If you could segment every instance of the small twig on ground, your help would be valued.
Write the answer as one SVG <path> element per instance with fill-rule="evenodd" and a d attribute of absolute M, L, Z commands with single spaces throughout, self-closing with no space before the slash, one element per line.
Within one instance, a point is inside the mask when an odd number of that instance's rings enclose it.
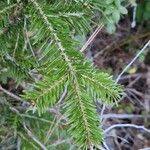
<path fill-rule="evenodd" d="M 90 150 L 94 150 L 92 145 L 91 147 L 90 145 Z"/>
<path fill-rule="evenodd" d="M 141 150 L 150 150 L 150 147 L 146 147 L 148 148 L 138 149 Z"/>
<path fill-rule="evenodd" d="M 104 51 L 108 50 L 110 48 L 114 45 L 115 42 L 114 41 L 108 45 L 104 48 L 94 55 L 94 59 L 95 59 L 100 55 L 104 53 Z"/>
<path fill-rule="evenodd" d="M 133 78 L 135 78 L 139 76 L 141 77 L 145 77 L 145 74 L 143 73 L 134 73 L 136 74 L 131 74 L 125 75 L 120 78 L 120 80 L 127 80 Z"/>
<path fill-rule="evenodd" d="M 124 74 L 135 61 L 143 52 L 149 45 L 150 47 L 150 39 L 144 46 L 132 60 L 123 70 L 118 76 L 116 80 L 116 82 L 118 82 L 123 74 Z"/>
<path fill-rule="evenodd" d="M 86 49 L 91 43 L 97 35 L 101 30 L 102 29 L 104 25 L 102 23 L 101 25 L 97 27 L 97 28 L 87 41 L 83 46 L 81 50 L 80 51 L 80 52 L 84 52 Z"/>
<path fill-rule="evenodd" d="M 17 150 L 21 150 L 21 140 L 19 136 L 17 139 L 17 144 L 16 148 Z"/>
<path fill-rule="evenodd" d="M 105 119 L 113 118 L 114 119 L 124 119 L 129 118 L 127 119 L 134 118 L 150 118 L 150 115 L 142 115 L 128 114 L 103 114 L 102 118 L 103 117 Z"/>
<path fill-rule="evenodd" d="M 131 28 L 135 28 L 136 26 L 136 18 L 137 6 L 136 1 L 133 5 L 132 3 L 133 9 L 133 16 L 131 26 Z"/>
<path fill-rule="evenodd" d="M 144 95 L 144 94 L 136 90 L 137 89 L 129 88 L 127 87 L 126 91 L 129 92 L 133 92 L 131 93 L 138 95 L 136 96 L 143 97 Z"/>
<path fill-rule="evenodd" d="M 150 130 L 144 127 L 145 126 L 140 126 L 133 124 L 116 124 L 114 125 L 113 125 L 108 128 L 104 131 L 105 134 L 109 132 L 115 128 L 120 128 L 124 127 L 128 128 L 132 128 L 144 130 L 146 132 L 150 134 Z"/>
<path fill-rule="evenodd" d="M 106 149 L 106 150 L 110 150 L 106 143 L 104 141 L 103 144 Z"/>
<path fill-rule="evenodd" d="M 124 142 L 129 143 L 127 140 L 121 137 L 116 135 L 116 136 L 111 135 L 107 136 L 106 134 L 105 138 L 110 138 L 110 137 L 119 139 L 123 141 Z"/>
<path fill-rule="evenodd" d="M 100 117 L 101 115 L 101 120 L 100 118 L 101 122 L 104 118 L 103 116 L 104 114 L 104 112 L 106 108 L 106 107 L 105 103 L 102 107 L 101 113 Z"/>

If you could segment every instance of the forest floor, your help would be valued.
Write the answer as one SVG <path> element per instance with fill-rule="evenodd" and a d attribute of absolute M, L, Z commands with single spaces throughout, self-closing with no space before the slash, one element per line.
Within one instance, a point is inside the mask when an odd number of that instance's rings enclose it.
<path fill-rule="evenodd" d="M 107 108 L 104 112 L 104 116 L 103 123 L 106 128 L 113 125 L 120 124 L 120 126 L 117 130 L 113 130 L 106 136 L 108 140 L 107 145 L 113 150 L 137 150 L 141 149 L 145 147 L 150 147 L 150 133 L 143 130 L 137 129 L 133 127 L 128 127 L 128 124 L 143 126 L 150 129 L 150 49 L 147 48 L 131 66 L 121 77 L 119 81 L 124 87 L 125 95 L 119 103 L 118 107 Z M 104 29 L 99 32 L 99 33 L 91 45 L 91 49 L 93 60 L 96 66 L 101 69 L 113 74 L 116 79 L 120 72 L 131 62 L 138 52 L 142 49 L 144 45 L 150 38 L 150 33 L 147 28 L 145 28 L 146 24 L 143 22 L 139 24 L 134 28 L 131 28 L 131 22 L 128 16 L 122 20 L 118 26 L 117 32 L 111 35 L 106 33 Z M 127 124 L 127 127 L 122 127 L 122 124 Z"/>

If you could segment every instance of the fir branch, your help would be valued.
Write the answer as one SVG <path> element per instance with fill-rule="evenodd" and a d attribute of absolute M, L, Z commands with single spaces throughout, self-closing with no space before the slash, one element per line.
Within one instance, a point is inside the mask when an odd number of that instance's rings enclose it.
<path fill-rule="evenodd" d="M 92 125 L 91 123 L 93 119 L 91 120 L 88 115 L 89 115 L 87 111 L 89 110 L 85 109 L 85 103 L 83 97 L 81 93 L 82 93 L 80 89 L 80 85 L 79 85 L 76 73 L 74 66 L 72 66 L 71 61 L 65 52 L 66 51 L 61 42 L 61 41 L 55 32 L 53 28 L 51 23 L 49 22 L 47 17 L 46 16 L 43 11 L 35 0 L 32 0 L 33 3 L 36 8 L 39 12 L 42 17 L 48 28 L 50 33 L 52 34 L 55 41 L 59 50 L 60 50 L 62 55 L 68 66 L 70 77 L 72 79 L 68 79 L 72 81 L 71 86 L 72 90 L 74 88 L 73 92 L 76 96 L 75 100 L 77 101 L 81 115 L 82 119 L 80 118 L 78 119 L 81 119 L 83 131 L 83 140 L 82 138 L 78 136 L 77 138 L 75 134 L 73 134 L 75 139 L 76 138 L 76 142 L 78 143 L 84 147 L 88 147 L 93 144 L 96 145 L 99 143 L 100 139 L 98 127 Z M 77 129 L 72 125 L 76 122 L 73 121 L 72 123 L 70 120 L 70 124 L 72 127 L 71 132 L 78 132 L 76 131 Z M 97 131 L 97 135 L 99 138 L 95 138 L 95 136 L 93 136 L 91 132 L 94 131 L 92 130 L 96 130 Z M 92 110 L 92 107 L 90 109 L 90 105 L 91 106 L 93 105 L 89 103 L 91 102 L 87 102 L 87 104 L 90 110 L 94 111 L 94 107 Z M 69 109 L 75 109 L 73 105 L 72 106 L 71 104 Z M 73 118 L 70 116 L 74 114 L 69 114 L 69 118 Z M 81 139 L 84 144 L 82 145 L 81 140 Z M 96 119 L 96 115 L 94 119 L 95 121 Z M 93 128 L 93 129 L 90 128 L 94 127 Z M 80 122 L 79 120 L 78 122 Z M 94 118 L 94 115 L 93 116 Z"/>
<path fill-rule="evenodd" d="M 41 16 L 42 17 L 44 22 L 47 26 L 47 27 L 49 30 L 49 31 L 52 35 L 56 43 L 58 48 L 61 52 L 61 53 L 68 65 L 70 69 L 70 71 L 73 71 L 74 70 L 72 66 L 68 57 L 65 52 L 65 49 L 62 44 L 61 41 L 57 35 L 57 34 L 54 29 L 52 25 L 49 21 L 47 17 L 40 6 L 38 4 L 36 1 L 37 0 L 31 0 L 35 7 L 39 12 Z"/>
<path fill-rule="evenodd" d="M 44 23 L 43 28 L 40 27 L 40 30 L 35 37 L 36 43 L 39 41 L 39 39 L 37 35 L 41 35 L 40 39 L 41 41 L 44 37 L 42 31 L 47 31 L 46 36 L 50 37 L 51 42 L 53 40 L 52 44 L 53 48 L 57 51 L 53 57 L 49 58 L 46 69 L 47 75 L 51 75 L 55 73 L 60 74 L 65 74 L 69 84 L 68 91 L 68 100 L 66 105 L 67 111 L 66 113 L 70 127 L 70 132 L 78 145 L 83 148 L 87 148 L 93 145 L 98 145 L 102 140 L 102 131 L 100 131 L 96 122 L 98 121 L 96 111 L 96 109 L 93 104 L 92 98 L 95 93 L 105 101 L 112 102 L 112 99 L 117 100 L 121 92 L 120 87 L 114 83 L 110 77 L 107 74 L 99 73 L 90 67 L 89 68 L 90 64 L 86 62 L 81 54 L 75 50 L 75 43 L 73 39 L 69 39 L 70 31 L 66 23 L 62 20 L 58 19 L 53 21 L 49 19 L 40 4 L 35 0 L 31 0 L 34 7 L 36 13 L 40 15 L 39 20 L 35 19 L 39 22 Z M 56 78 L 57 80 L 47 82 L 52 86 L 48 89 L 44 84 L 49 80 L 48 78 L 41 81 L 39 85 L 37 83 L 34 88 L 42 89 L 42 91 L 47 91 L 42 94 L 42 96 L 45 95 L 40 101 L 41 96 L 35 91 L 31 91 L 31 95 L 27 92 L 27 98 L 38 100 L 36 103 L 39 105 L 39 108 L 43 113 L 49 103 L 55 103 L 53 97 L 50 102 L 48 98 L 52 97 L 51 94 L 56 95 L 51 89 L 55 84 L 59 78 Z M 86 94 L 86 88 L 89 88 L 93 94 Z M 93 84 L 91 88 L 89 87 L 88 83 L 82 82 L 87 81 Z M 59 62 L 61 60 L 63 66 L 60 70 Z M 76 133 L 80 132 L 82 133 L 83 137 Z M 81 61 L 86 63 L 81 66 Z M 63 26 L 67 28 L 63 32 Z M 47 46 L 46 49 L 48 48 L 48 51 L 52 51 Z M 97 81 L 101 78 L 101 82 Z M 79 115 L 78 119 L 75 115 Z M 93 70 L 95 74 L 92 73 Z M 39 95 L 39 97 L 35 96 Z M 85 75 L 88 74 L 88 76 Z M 92 123 L 95 122 L 95 124 Z"/>
<path fill-rule="evenodd" d="M 50 79 L 45 77 L 43 81 L 39 81 L 36 83 L 34 91 L 32 90 L 33 91 L 28 91 L 26 95 L 25 96 L 26 99 L 31 99 L 36 101 L 36 104 L 38 108 L 40 113 L 44 113 L 46 110 L 48 106 L 53 106 L 56 102 L 58 99 L 60 95 L 61 94 L 62 94 L 65 87 L 66 79 L 67 78 L 65 75 L 61 77 L 56 76 L 54 77 L 50 80 Z"/>
<path fill-rule="evenodd" d="M 82 73 L 83 80 L 83 84 L 88 84 L 90 88 L 92 88 L 94 92 L 96 95 L 96 99 L 97 99 L 101 98 L 99 99 L 101 100 L 105 103 L 110 105 L 114 104 L 114 101 L 117 105 L 117 100 L 120 99 L 120 98 L 123 93 L 121 86 L 117 85 L 107 73 L 97 73 L 99 72 L 94 73 L 94 71 L 89 73 L 92 74 L 88 76 L 83 74 Z M 95 97 L 92 91 L 91 93 L 93 97 Z"/>
<path fill-rule="evenodd" d="M 98 117 L 96 112 L 96 108 L 94 104 L 93 98 L 100 98 L 107 103 L 113 103 L 114 99 L 117 102 L 122 92 L 121 87 L 117 84 L 106 74 L 100 72 L 91 65 L 77 49 L 77 43 L 74 39 L 74 34 L 79 33 L 86 32 L 91 29 L 90 25 L 91 21 L 90 20 L 95 12 L 97 13 L 104 12 L 108 5 L 104 2 L 98 1 L 65 0 L 45 1 L 31 0 L 26 2 L 22 1 L 23 9 L 19 9 L 19 13 L 13 14 L 10 19 L 6 14 L 3 18 L 5 25 L 1 24 L 2 27 L 9 23 L 12 27 L 7 30 L 7 35 L 1 33 L 2 45 L 2 51 L 0 60 L 8 72 L 11 72 L 11 77 L 15 79 L 17 82 L 21 80 L 26 81 L 28 75 L 31 69 L 36 70 L 41 79 L 35 82 L 31 88 L 26 93 L 23 97 L 34 101 L 40 113 L 44 113 L 49 106 L 53 106 L 60 98 L 60 100 L 64 99 L 64 109 L 68 124 L 70 133 L 77 144 L 83 149 L 93 148 L 101 143 L 103 139 L 103 134 L 102 129 L 99 129 Z M 93 39 L 97 35 L 95 33 L 82 50 L 83 51 Z M 65 99 L 60 97 L 67 85 L 67 92 L 65 95 Z M 32 138 L 40 147 L 45 148 L 37 139 Z M 2 11 L 10 13 L 7 7 Z M 27 29 L 31 34 L 29 37 L 28 34 Z M 116 23 L 115 17 L 113 24 Z M 17 8 L 14 10 L 18 12 Z M 112 12 L 108 15 L 112 15 Z M 105 20 L 103 23 L 106 24 Z"/>

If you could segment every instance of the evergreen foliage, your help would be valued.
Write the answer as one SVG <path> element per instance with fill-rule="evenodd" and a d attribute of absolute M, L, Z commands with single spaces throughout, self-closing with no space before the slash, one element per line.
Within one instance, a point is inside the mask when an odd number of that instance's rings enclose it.
<path fill-rule="evenodd" d="M 58 102 L 66 87 L 67 87 L 67 94 L 64 101 L 63 111 L 68 120 L 69 131 L 75 142 L 81 149 L 86 149 L 90 147 L 99 145 L 103 139 L 103 133 L 98 120 L 98 116 L 96 112 L 95 100 L 99 100 L 106 104 L 112 104 L 117 103 L 122 93 L 122 89 L 109 75 L 98 70 L 89 62 L 84 57 L 77 49 L 78 43 L 74 37 L 77 34 L 86 33 L 91 30 L 91 23 L 99 24 L 103 22 L 107 27 L 108 31 L 113 32 L 121 14 L 127 13 L 125 7 L 122 6 L 121 0 L 107 0 L 103 1 L 97 0 L 22 0 L 8 0 L 6 1 L 0 1 L 0 78 L 1 82 L 7 81 L 7 78 L 13 78 L 19 85 L 23 82 L 28 82 L 32 83 L 31 89 L 26 90 L 23 96 L 26 99 L 34 101 L 37 108 L 40 114 L 46 113 L 47 108 L 52 107 Z M 36 74 L 41 76 L 41 79 L 33 78 Z M 93 18 L 97 13 L 99 17 Z M 24 136 L 21 132 L 20 136 L 23 138 Z"/>

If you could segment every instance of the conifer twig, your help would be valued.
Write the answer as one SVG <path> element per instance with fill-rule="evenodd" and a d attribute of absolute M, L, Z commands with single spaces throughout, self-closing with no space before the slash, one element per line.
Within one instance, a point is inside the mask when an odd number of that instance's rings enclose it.
<path fill-rule="evenodd" d="M 99 26 L 98 26 L 94 32 L 83 46 L 80 51 L 80 52 L 84 52 L 89 45 L 90 43 L 91 45 L 91 43 L 97 35 L 101 30 L 102 29 L 104 25 L 102 24 Z"/>

